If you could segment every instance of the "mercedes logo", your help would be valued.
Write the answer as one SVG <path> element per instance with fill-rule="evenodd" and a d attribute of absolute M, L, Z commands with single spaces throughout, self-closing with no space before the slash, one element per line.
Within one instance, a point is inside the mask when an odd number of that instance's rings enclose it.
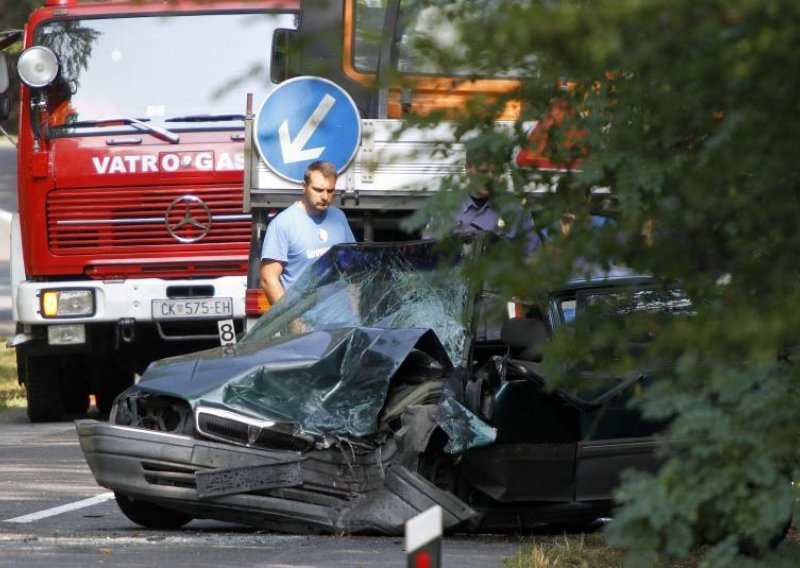
<path fill-rule="evenodd" d="M 251 446 L 257 442 L 261 434 L 261 428 L 257 426 L 253 425 L 247 425 L 248 443 Z"/>
<path fill-rule="evenodd" d="M 212 223 L 212 214 L 208 206 L 199 198 L 193 195 L 185 195 L 172 201 L 165 213 L 165 222 L 167 230 L 172 237 L 181 243 L 193 243 L 201 240 L 209 233 Z"/>

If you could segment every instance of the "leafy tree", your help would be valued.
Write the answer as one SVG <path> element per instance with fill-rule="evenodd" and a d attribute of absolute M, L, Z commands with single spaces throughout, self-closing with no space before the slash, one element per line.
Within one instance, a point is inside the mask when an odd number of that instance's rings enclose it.
<path fill-rule="evenodd" d="M 4 0 L 0 12 L 0 30 L 17 29 L 22 29 L 28 16 L 35 8 L 43 5 L 45 0 Z"/>
<path fill-rule="evenodd" d="M 508 161 L 502 150 L 509 140 L 533 151 L 543 147 L 555 161 L 572 166 L 573 171 L 555 176 L 545 171 L 512 174 L 511 191 L 495 196 L 503 201 L 517 200 L 533 184 L 558 189 L 527 201 L 539 225 L 555 230 L 564 210 L 584 220 L 598 204 L 586 198 L 593 188 L 609 188 L 617 224 L 596 231 L 578 222 L 568 236 L 553 239 L 545 250 L 529 263 L 520 263 L 518 251 L 499 246 L 477 269 L 510 295 L 557 285 L 581 258 L 602 264 L 617 259 L 666 283 L 679 281 L 692 299 L 695 315 L 664 326 L 646 351 L 650 364 L 658 368 L 657 380 L 634 401 L 646 416 L 669 421 L 664 440 L 687 440 L 680 444 L 664 443 L 665 465 L 657 475 L 630 474 L 618 494 L 620 506 L 608 531 L 612 543 L 632 549 L 634 560 L 656 550 L 682 557 L 705 542 L 713 545 L 706 559 L 713 564 L 734 562 L 741 551 L 769 554 L 769 543 L 790 518 L 797 496 L 789 480 L 797 479 L 799 405 L 800 258 L 800 173 L 795 156 L 800 138 L 800 73 L 800 5 L 790 0 L 658 0 L 534 1 L 502 0 L 494 2 L 459 1 L 447 17 L 460 21 L 461 40 L 445 46 L 429 41 L 430 59 L 455 70 L 470 65 L 480 72 L 521 74 L 526 77 L 519 91 L 508 95 L 523 101 L 523 118 L 510 130 L 499 130 L 491 119 L 504 101 L 477 101 L 461 119 L 459 133 L 480 132 L 469 144 L 482 147 L 498 162 Z M 454 195 L 463 195 L 463 180 L 454 178 L 411 224 L 450 215 Z M 553 114 L 548 135 L 530 142 L 522 121 Z M 576 338 L 558 337 L 552 352 L 582 347 L 568 344 Z M 433 123 L 445 117 L 439 114 L 422 120 Z"/>

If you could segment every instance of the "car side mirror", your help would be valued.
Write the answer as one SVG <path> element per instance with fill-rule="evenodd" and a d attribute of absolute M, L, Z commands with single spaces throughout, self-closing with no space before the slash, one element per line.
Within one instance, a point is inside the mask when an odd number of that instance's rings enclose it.
<path fill-rule="evenodd" d="M 549 334 L 545 322 L 538 318 L 512 318 L 505 322 L 501 330 L 501 340 L 510 348 L 512 357 L 530 361 L 540 360 L 543 346 L 549 339 Z"/>

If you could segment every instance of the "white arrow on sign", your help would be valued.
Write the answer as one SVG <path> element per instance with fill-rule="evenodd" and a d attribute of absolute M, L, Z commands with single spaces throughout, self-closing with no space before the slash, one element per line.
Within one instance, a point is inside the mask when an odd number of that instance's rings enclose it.
<path fill-rule="evenodd" d="M 294 140 L 291 141 L 287 119 L 282 123 L 279 129 L 279 137 L 282 156 L 285 164 L 308 160 L 317 159 L 325 149 L 324 146 L 315 148 L 303 149 L 321 122 L 335 103 L 337 99 L 326 93 L 322 100 L 297 134 Z"/>

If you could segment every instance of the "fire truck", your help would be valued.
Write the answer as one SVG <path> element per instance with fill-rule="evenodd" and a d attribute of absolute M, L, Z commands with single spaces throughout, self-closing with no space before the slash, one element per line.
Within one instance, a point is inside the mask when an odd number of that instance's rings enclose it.
<path fill-rule="evenodd" d="M 187 0 L 137 1 L 45 0 L 44 6 L 33 12 L 18 36 L 24 46 L 16 67 L 21 81 L 18 133 L 18 212 L 13 216 L 11 240 L 12 311 L 18 329 L 9 344 L 16 348 L 20 383 L 26 387 L 29 419 L 37 423 L 85 411 L 91 394 L 101 411 L 154 359 L 220 344 L 220 335 L 242 330 L 251 221 L 243 206 L 245 93 L 261 98 L 288 76 L 285 43 L 298 26 L 299 1 L 257 0 Z M 6 64 L 0 66 L 0 89 L 8 85 Z M 8 116 L 8 96 L 4 96 L 0 111 Z M 4 34 L 5 45 L 18 38 Z"/>

